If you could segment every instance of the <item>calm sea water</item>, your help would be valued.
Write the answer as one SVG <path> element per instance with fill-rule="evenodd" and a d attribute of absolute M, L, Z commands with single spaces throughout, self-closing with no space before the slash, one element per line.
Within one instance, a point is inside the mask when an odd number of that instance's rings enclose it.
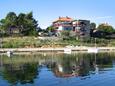
<path fill-rule="evenodd" d="M 1 54 L 0 61 L 0 86 L 115 86 L 115 54 L 113 53 L 102 53 L 96 54 L 78 53 L 69 55 L 65 54 L 49 53 L 46 54 L 42 53 L 44 54 L 28 55 L 15 55 L 10 57 L 10 58 L 4 55 L 3 57 Z"/>

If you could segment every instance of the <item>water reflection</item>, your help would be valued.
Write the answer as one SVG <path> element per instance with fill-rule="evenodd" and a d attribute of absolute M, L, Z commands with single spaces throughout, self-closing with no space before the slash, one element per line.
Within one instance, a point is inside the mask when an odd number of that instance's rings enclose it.
<path fill-rule="evenodd" d="M 34 55 L 15 55 L 11 58 L 9 58 L 6 56 L 1 56 L 0 63 L 0 76 L 4 77 L 3 78 L 2 80 L 7 80 L 8 82 L 8 84 L 15 85 L 20 83 L 22 86 L 22 84 L 26 84 L 28 83 L 33 84 L 35 83 L 35 79 L 39 79 L 39 77 L 44 77 L 39 75 L 42 71 L 41 69 L 45 67 L 44 66 L 48 68 L 54 75 L 56 77 L 62 78 L 77 77 L 82 77 L 89 76 L 92 74 L 100 74 L 105 72 L 106 71 L 112 70 L 113 66 L 114 68 L 115 60 L 115 55 L 113 54 L 102 53 L 98 54 L 90 54 L 83 53 L 79 54 L 74 54 L 70 55 L 62 54 L 45 54 L 45 57 L 44 54 Z"/>
<path fill-rule="evenodd" d="M 25 58 L 25 62 L 18 61 L 18 58 L 21 58 L 23 61 L 22 57 L 14 57 L 10 58 L 8 58 L 4 56 L 5 59 L 4 60 L 2 56 L 1 59 L 1 65 L 2 63 L 1 68 L 2 68 L 1 71 L 3 78 L 4 79 L 8 81 L 10 83 L 14 85 L 18 83 L 23 84 L 30 83 L 34 83 L 33 79 L 34 80 L 35 79 L 39 72 L 38 71 L 38 65 L 39 67 L 38 62 L 34 62 L 33 64 L 33 62 L 31 63 L 27 61 L 26 60 Z M 17 58 L 17 62 L 16 59 L 16 58 Z"/>
<path fill-rule="evenodd" d="M 64 55 L 63 57 L 58 58 L 59 61 L 47 65 L 51 65 L 52 72 L 54 73 L 56 77 L 60 77 L 64 78 L 65 76 L 65 78 L 75 76 L 79 76 L 83 77 L 84 76 L 88 76 L 90 74 L 95 74 L 102 73 L 103 70 L 107 68 L 112 68 L 113 64 L 112 66 L 113 62 L 111 61 L 114 59 L 108 55 L 90 54 L 92 55 L 86 54 L 82 55 L 69 55 L 71 56 L 67 55 L 68 56 Z"/>
<path fill-rule="evenodd" d="M 9 81 L 9 83 L 11 83 L 15 84 L 19 82 L 22 84 L 29 83 L 33 83 L 33 79 L 36 78 L 37 73 L 38 75 L 37 69 L 37 65 L 35 64 L 23 64 L 19 65 L 9 64 L 4 64 L 4 69 L 2 73 L 3 73 L 3 78 Z"/>

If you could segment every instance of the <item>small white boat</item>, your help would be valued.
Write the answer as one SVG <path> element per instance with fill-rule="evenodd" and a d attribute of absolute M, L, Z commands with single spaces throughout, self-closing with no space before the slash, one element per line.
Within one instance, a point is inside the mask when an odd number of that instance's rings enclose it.
<path fill-rule="evenodd" d="M 72 52 L 72 50 L 70 49 L 64 49 L 64 53 L 69 54 L 73 53 Z"/>
<path fill-rule="evenodd" d="M 88 53 L 98 53 L 98 48 L 89 48 L 88 51 Z"/>
<path fill-rule="evenodd" d="M 7 56 L 10 57 L 11 57 L 12 54 L 13 56 L 13 52 L 11 51 L 7 51 Z"/>

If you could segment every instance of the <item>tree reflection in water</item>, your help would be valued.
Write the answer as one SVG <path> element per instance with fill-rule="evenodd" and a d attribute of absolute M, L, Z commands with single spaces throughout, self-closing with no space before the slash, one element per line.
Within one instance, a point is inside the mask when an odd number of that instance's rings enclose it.
<path fill-rule="evenodd" d="M 37 64 L 26 64 L 18 65 L 18 66 L 10 64 L 11 65 L 7 64 L 9 65 L 4 65 L 4 69 L 3 73 L 4 79 L 8 80 L 10 82 L 8 83 L 13 83 L 14 84 L 18 83 L 18 82 L 22 84 L 29 83 L 33 83 L 33 79 L 36 78 L 37 72 L 38 74 L 37 69 Z"/>
<path fill-rule="evenodd" d="M 31 83 L 31 84 L 34 83 L 34 80 L 38 74 L 38 62 L 32 63 L 26 62 L 28 63 L 13 63 L 13 61 L 11 57 L 10 60 L 11 60 L 9 64 L 4 64 L 3 66 L 4 68 L 2 72 L 3 78 L 13 85 L 16 85 L 18 83 L 22 84 Z"/>
<path fill-rule="evenodd" d="M 2 71 L 0 71 L 2 73 L 2 77 L 6 80 L 12 85 L 17 85 L 18 83 L 23 84 L 28 84 L 26 83 L 35 84 L 34 79 L 39 78 L 37 77 L 42 71 L 39 69 L 44 68 L 43 66 L 47 67 L 53 73 L 55 77 L 65 78 L 72 77 L 81 77 L 83 79 L 88 76 L 92 74 L 96 74 L 105 73 L 103 72 L 109 68 L 112 68 L 115 61 L 114 55 L 106 54 L 107 53 L 93 54 L 89 54 L 83 53 L 67 55 L 68 54 L 56 54 L 54 53 L 53 55 L 47 54 L 45 56 L 40 54 L 40 55 L 19 56 L 13 56 L 13 58 L 9 58 L 5 57 L 1 59 L 0 64 L 2 63 Z M 40 66 L 41 64 L 41 68 Z M 41 75 L 40 77 L 42 77 Z"/>

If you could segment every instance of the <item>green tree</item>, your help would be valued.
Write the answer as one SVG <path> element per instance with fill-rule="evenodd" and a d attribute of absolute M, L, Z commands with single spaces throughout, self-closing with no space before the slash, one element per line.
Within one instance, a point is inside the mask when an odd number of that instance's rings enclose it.
<path fill-rule="evenodd" d="M 98 30 L 102 31 L 106 33 L 113 33 L 114 32 L 114 28 L 110 25 L 101 24 L 98 26 Z"/>
<path fill-rule="evenodd" d="M 0 22 L 0 26 L 1 28 L 0 29 L 5 32 L 8 33 L 9 33 L 10 30 L 8 30 L 12 27 L 16 28 L 17 26 L 17 17 L 15 13 L 13 12 L 9 12 L 5 18 L 6 19 L 2 19 Z"/>
<path fill-rule="evenodd" d="M 90 25 L 91 29 L 96 29 L 96 23 L 91 23 Z"/>
<path fill-rule="evenodd" d="M 0 29 L 1 31 L 5 31 L 5 19 L 2 19 L 0 22 Z"/>
<path fill-rule="evenodd" d="M 26 14 L 22 13 L 21 12 L 18 16 L 17 20 L 18 24 L 17 22 L 18 26 L 20 32 L 21 34 L 21 30 L 22 32 L 25 27 L 25 18 Z"/>
<path fill-rule="evenodd" d="M 13 12 L 9 12 L 6 17 L 5 20 L 6 20 L 6 24 L 8 24 L 8 26 L 17 26 L 17 17 L 15 13 Z"/>
<path fill-rule="evenodd" d="M 47 31 L 51 31 L 52 32 L 56 30 L 56 27 L 55 29 L 52 25 L 46 28 Z"/>
<path fill-rule="evenodd" d="M 27 14 L 20 13 L 22 14 L 19 14 L 18 19 L 18 25 L 20 29 L 21 33 L 21 34 L 26 35 L 37 35 L 37 27 L 38 29 L 37 25 L 38 26 L 37 22 L 33 17 L 33 13 L 31 12 Z"/>
<path fill-rule="evenodd" d="M 25 36 L 33 35 L 33 36 L 37 35 L 37 27 L 38 29 L 37 25 L 38 26 L 37 22 L 33 17 L 33 13 L 31 12 L 27 14 L 21 13 L 17 16 L 14 12 L 9 12 L 5 18 L 6 19 L 2 19 L 0 22 L 0 30 L 4 30 L 6 32 L 13 30 L 11 29 L 15 29 L 19 30 L 19 33 Z"/>

